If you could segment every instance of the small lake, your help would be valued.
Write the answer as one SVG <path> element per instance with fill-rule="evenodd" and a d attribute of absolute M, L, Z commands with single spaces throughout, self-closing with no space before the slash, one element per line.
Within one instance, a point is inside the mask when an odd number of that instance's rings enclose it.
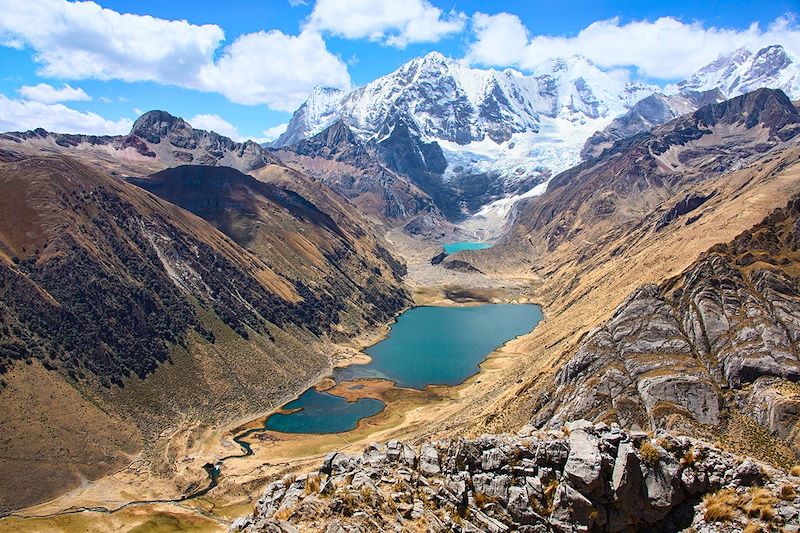
<path fill-rule="evenodd" d="M 374 378 L 394 381 L 400 387 L 423 389 L 428 385 L 457 385 L 479 371 L 479 366 L 491 352 L 509 340 L 531 331 L 542 318 L 540 306 L 531 304 L 486 304 L 466 307 L 415 307 L 400 315 L 387 338 L 363 351 L 373 358 L 367 365 L 354 365 L 334 371 L 333 376 L 337 383 L 363 378 Z M 361 399 L 355 402 L 348 402 L 340 397 L 310 389 L 296 400 L 283 407 L 287 410 L 301 409 L 289 414 L 278 413 L 268 417 L 265 428 L 290 433 L 329 433 L 347 431 L 355 428 L 359 420 L 376 414 L 384 408 L 383 402 L 375 399 Z"/>
<path fill-rule="evenodd" d="M 444 249 L 447 254 L 452 254 L 464 250 L 479 250 L 489 248 L 492 246 L 488 243 L 474 242 L 463 241 L 461 242 L 457 242 L 444 244 Z"/>

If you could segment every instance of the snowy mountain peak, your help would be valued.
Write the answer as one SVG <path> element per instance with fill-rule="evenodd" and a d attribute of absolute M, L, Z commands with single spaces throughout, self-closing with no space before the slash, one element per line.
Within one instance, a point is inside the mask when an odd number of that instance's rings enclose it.
<path fill-rule="evenodd" d="M 730 53 L 721 56 L 701 69 L 691 77 L 679 83 L 674 88 L 681 92 L 720 89 L 726 97 L 731 98 L 764 87 L 780 89 L 793 98 L 800 97 L 800 60 L 780 45 L 771 45 L 754 52 L 745 48 L 740 48 Z"/>
<path fill-rule="evenodd" d="M 435 51 L 406 63 L 395 71 L 349 93 L 315 91 L 306 103 L 295 113 L 286 132 L 276 143 L 284 147 L 319 132 L 340 117 L 364 138 L 386 135 L 400 117 L 421 137 L 464 145 L 489 138 L 496 143 L 503 143 L 516 133 L 539 131 L 542 117 L 582 120 L 616 116 L 640 99 L 652 93 L 657 88 L 623 81 L 603 71 L 582 56 L 553 59 L 540 66 L 531 76 L 512 69 L 502 70 L 472 68 Z"/>

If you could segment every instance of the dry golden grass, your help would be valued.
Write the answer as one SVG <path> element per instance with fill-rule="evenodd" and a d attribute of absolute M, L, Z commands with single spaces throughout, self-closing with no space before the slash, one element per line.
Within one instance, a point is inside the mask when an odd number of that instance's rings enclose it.
<path fill-rule="evenodd" d="M 294 507 L 288 507 L 279 510 L 274 514 L 273 519 L 281 521 L 288 520 L 294 512 Z"/>
<path fill-rule="evenodd" d="M 657 448 L 652 443 L 648 441 L 644 441 L 641 445 L 639 449 L 640 455 L 644 463 L 649 467 L 655 467 L 659 463 L 660 459 L 660 455 Z"/>
<path fill-rule="evenodd" d="M 706 495 L 703 499 L 705 506 L 704 518 L 706 522 L 725 522 L 733 519 L 740 504 L 740 498 L 732 489 L 724 489 L 715 493 Z"/>
<path fill-rule="evenodd" d="M 796 477 L 800 477 L 800 465 L 795 465 L 790 469 L 790 473 L 791 475 Z"/>
<path fill-rule="evenodd" d="M 761 525 L 754 522 L 750 522 L 742 531 L 742 533 L 766 533 L 768 530 Z"/>
<path fill-rule="evenodd" d="M 767 489 L 755 487 L 749 491 L 745 497 L 745 502 L 742 509 L 749 517 L 756 517 L 766 521 L 772 520 L 775 516 L 774 504 L 777 500 Z"/>
<path fill-rule="evenodd" d="M 308 495 L 314 493 L 318 493 L 320 489 L 321 483 L 321 477 L 318 475 L 311 475 L 306 479 L 305 490 L 305 494 Z"/>
<path fill-rule="evenodd" d="M 780 494 L 780 498 L 786 501 L 791 501 L 795 499 L 796 495 L 796 491 L 794 486 L 790 484 L 785 484 L 781 486 Z"/>
<path fill-rule="evenodd" d="M 496 502 L 495 498 L 492 497 L 480 492 L 474 492 L 474 499 L 475 503 L 478 508 L 482 508 L 491 503 Z"/>

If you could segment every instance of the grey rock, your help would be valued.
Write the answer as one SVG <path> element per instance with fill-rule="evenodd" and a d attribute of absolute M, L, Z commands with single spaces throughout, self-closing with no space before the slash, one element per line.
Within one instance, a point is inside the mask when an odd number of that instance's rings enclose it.
<path fill-rule="evenodd" d="M 749 459 L 747 459 L 737 467 L 735 471 L 735 479 L 739 481 L 742 485 L 749 486 L 763 483 L 763 476 L 759 466 Z"/>
<path fill-rule="evenodd" d="M 441 470 L 438 453 L 435 447 L 430 444 L 424 444 L 420 450 L 419 469 L 422 474 L 428 476 L 439 474 Z"/>
<path fill-rule="evenodd" d="M 571 432 L 569 436 L 570 451 L 564 469 L 565 476 L 574 487 L 587 494 L 592 494 L 602 492 L 602 459 L 598 444 L 598 439 L 581 428 Z"/>

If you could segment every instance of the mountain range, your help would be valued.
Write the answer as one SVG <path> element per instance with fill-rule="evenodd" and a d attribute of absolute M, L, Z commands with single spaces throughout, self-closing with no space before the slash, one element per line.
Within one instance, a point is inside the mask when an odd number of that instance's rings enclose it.
<path fill-rule="evenodd" d="M 434 144 L 446 163 L 445 169 L 428 169 L 426 193 L 448 198 L 450 205 L 434 202 L 452 221 L 477 212 L 484 216 L 505 215 L 510 204 L 506 198 L 522 195 L 560 172 L 609 146 L 614 141 L 643 131 L 703 106 L 735 96 L 755 87 L 777 87 L 793 97 L 800 97 L 800 61 L 777 44 L 754 52 L 740 49 L 721 57 L 687 79 L 666 89 L 621 79 L 579 56 L 547 61 L 529 75 L 509 69 L 503 71 L 475 69 L 435 52 L 409 62 L 389 74 L 348 93 L 329 88 L 317 88 L 293 116 L 284 134 L 272 145 L 292 152 L 292 147 L 341 122 L 353 131 L 353 138 L 363 145 L 378 145 L 391 135 L 395 125 L 403 125 L 413 143 Z"/>

